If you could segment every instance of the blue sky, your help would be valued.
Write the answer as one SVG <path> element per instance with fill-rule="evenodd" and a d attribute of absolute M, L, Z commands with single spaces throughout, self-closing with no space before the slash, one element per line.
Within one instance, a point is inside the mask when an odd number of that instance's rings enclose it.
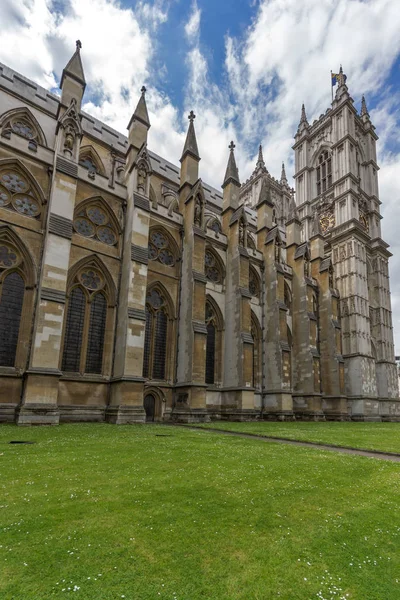
<path fill-rule="evenodd" d="M 64 66 L 73 52 L 76 38 L 83 42 L 82 55 L 88 85 L 83 109 L 124 133 L 143 84 L 148 88 L 147 99 L 152 126 L 149 135 L 149 148 L 178 164 L 184 141 L 189 110 L 193 109 L 197 116 L 195 123 L 201 157 L 200 170 L 202 178 L 217 187 L 221 185 L 226 165 L 229 141 L 234 138 L 241 179 L 245 180 L 253 171 L 259 143 L 263 144 L 265 162 L 272 175 L 279 176 L 282 159 L 286 163 L 288 177 L 293 173 L 292 143 L 299 119 L 301 104 L 305 102 L 308 118 L 312 123 L 330 104 L 330 70 L 336 71 L 341 63 L 348 77 L 347 84 L 357 107 L 365 93 L 370 114 L 380 138 L 378 145 L 379 177 L 383 216 L 383 236 L 392 246 L 391 272 L 392 300 L 400 354 L 400 238 L 398 231 L 400 220 L 400 34 L 400 0 L 229 0 L 122 0 L 0 0 L 1 39 L 0 61 L 49 89 L 56 89 Z"/>

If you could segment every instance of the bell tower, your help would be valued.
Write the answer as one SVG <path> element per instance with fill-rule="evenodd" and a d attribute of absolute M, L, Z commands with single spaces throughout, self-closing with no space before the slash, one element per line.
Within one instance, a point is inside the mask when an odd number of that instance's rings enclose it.
<path fill-rule="evenodd" d="M 376 148 L 377 137 L 363 96 L 359 114 L 346 84 L 346 78 L 341 67 L 337 77 L 338 85 L 331 107 L 310 125 L 303 105 L 298 129 L 295 138 L 295 175 L 298 213 L 302 226 L 301 231 L 302 241 L 308 241 L 314 232 L 314 223 L 318 221 L 325 245 L 325 255 L 331 259 L 333 270 L 333 285 L 340 295 L 340 309 L 343 357 L 345 362 L 345 390 L 348 398 L 349 414 L 352 419 L 367 420 L 389 419 L 400 415 L 399 393 L 394 353 L 393 333 L 388 270 L 388 260 L 391 255 L 385 242 L 381 239 L 380 210 Z"/>

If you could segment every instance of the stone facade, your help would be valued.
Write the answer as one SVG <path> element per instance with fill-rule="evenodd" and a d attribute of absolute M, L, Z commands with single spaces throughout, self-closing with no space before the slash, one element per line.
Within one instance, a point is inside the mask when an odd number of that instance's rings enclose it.
<path fill-rule="evenodd" d="M 296 192 L 288 185 L 284 167 L 279 181 L 268 173 L 261 151 L 252 177 L 241 186 L 232 143 L 221 193 L 199 179 L 200 156 L 196 139 L 193 112 L 189 116 L 189 127 L 179 169 L 146 147 L 150 126 L 144 88 L 128 127 L 127 138 L 81 111 L 85 80 L 78 42 L 77 49 L 63 72 L 59 98 L 0 64 L 0 420 L 28 424 L 55 424 L 65 421 L 106 421 L 117 424 L 160 420 L 195 422 L 213 419 L 353 419 L 400 420 L 397 373 L 394 354 L 388 270 L 389 247 L 381 238 L 375 142 L 377 138 L 364 101 L 358 115 L 343 78 L 330 109 L 310 126 L 304 108 L 295 138 Z"/>

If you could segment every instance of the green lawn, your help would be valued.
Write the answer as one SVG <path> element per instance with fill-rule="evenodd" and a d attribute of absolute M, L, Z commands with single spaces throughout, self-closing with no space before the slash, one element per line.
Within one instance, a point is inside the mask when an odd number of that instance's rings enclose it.
<path fill-rule="evenodd" d="M 204 427 L 221 429 L 268 436 L 287 438 L 293 440 L 306 441 L 332 444 L 340 446 L 348 446 L 363 449 L 368 449 L 400 453 L 400 423 L 388 423 L 338 422 L 264 422 L 217 422 L 201 425 Z"/>
<path fill-rule="evenodd" d="M 0 599 L 5 600 L 45 600 L 70 596 L 79 599 L 108 600 L 237 600 L 304 599 L 397 600 L 400 596 L 400 465 L 393 462 L 277 444 L 266 444 L 257 440 L 219 435 L 204 431 L 158 426 L 121 426 L 83 424 L 46 428 L 18 428 L 4 425 L 0 429 Z M 18 439 L 37 441 L 32 445 L 11 445 L 7 442 Z"/>

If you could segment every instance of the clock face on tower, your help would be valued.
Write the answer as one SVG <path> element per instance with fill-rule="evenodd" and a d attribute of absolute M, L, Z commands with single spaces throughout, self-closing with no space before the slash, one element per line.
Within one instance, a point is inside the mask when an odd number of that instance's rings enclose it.
<path fill-rule="evenodd" d="M 333 211 L 327 211 L 329 212 L 322 213 L 320 216 L 319 220 L 322 233 L 325 233 L 331 229 L 335 226 L 335 217 Z"/>

